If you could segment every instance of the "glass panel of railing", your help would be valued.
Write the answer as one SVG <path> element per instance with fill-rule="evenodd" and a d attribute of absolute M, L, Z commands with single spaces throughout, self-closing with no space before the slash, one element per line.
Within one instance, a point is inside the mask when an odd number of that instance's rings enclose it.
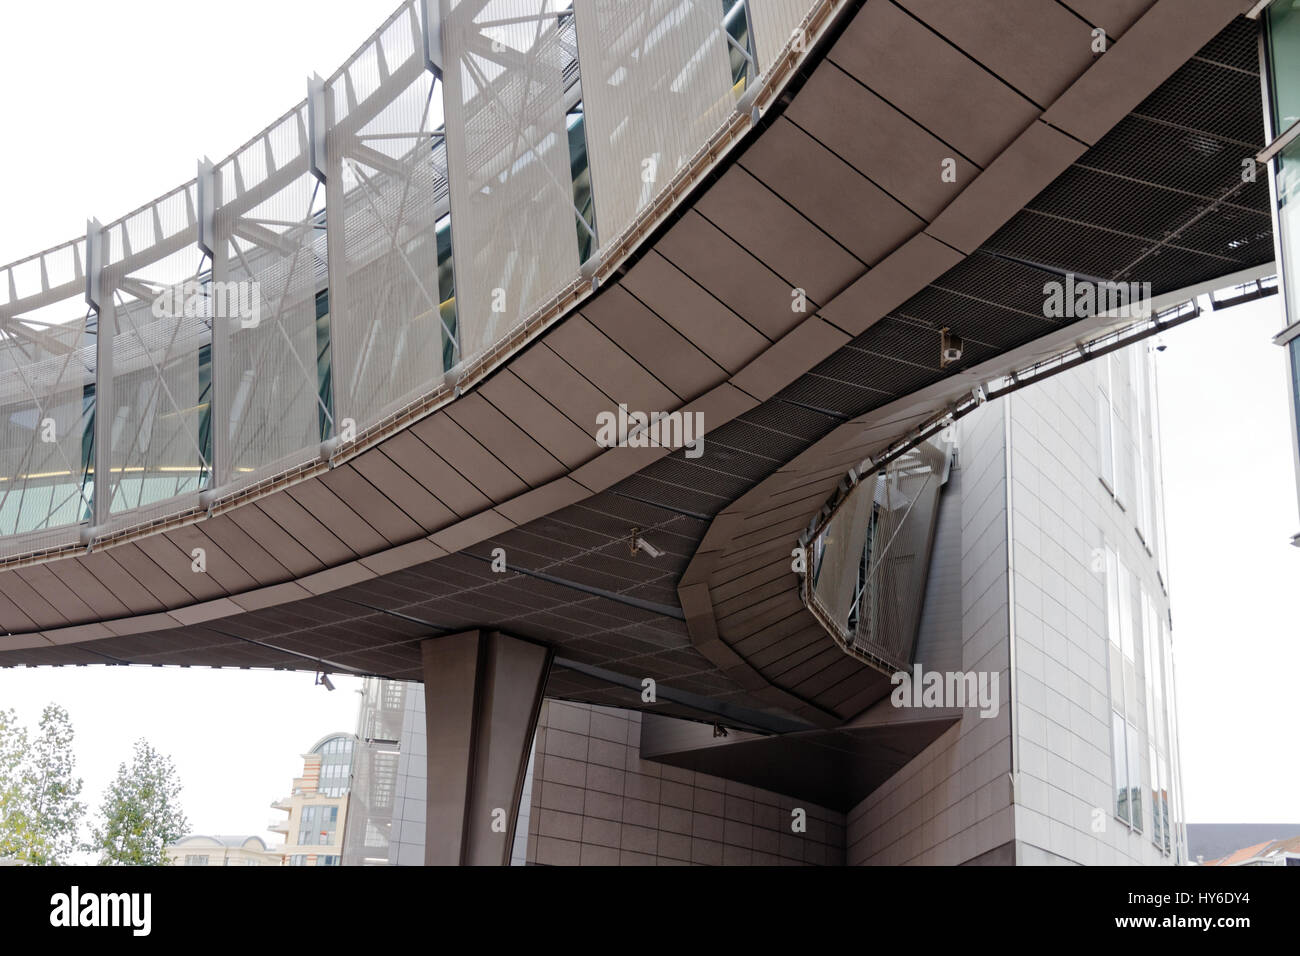
<path fill-rule="evenodd" d="M 379 36 L 379 53 L 373 45 L 363 48 L 363 55 L 326 83 L 327 101 L 340 102 L 339 85 L 350 81 L 356 91 L 370 91 L 329 133 L 329 174 L 341 180 L 329 193 L 337 207 L 327 211 L 334 249 L 343 255 L 335 265 L 331 299 L 336 401 L 340 423 L 351 420 L 357 429 L 364 429 L 437 388 L 458 354 L 454 282 L 444 283 L 451 273 L 451 231 L 438 228 L 449 216 L 442 87 L 425 68 L 416 4 L 405 5 Z"/>
<path fill-rule="evenodd" d="M 0 318 L 0 558 L 74 544 L 80 539 L 78 523 L 89 518 L 92 483 L 95 348 L 93 334 L 94 317 L 78 297 L 11 318 Z"/>
<path fill-rule="evenodd" d="M 585 127 L 593 190 L 599 212 L 603 242 L 607 245 L 630 226 L 635 218 L 735 111 L 727 36 L 723 27 L 723 6 L 716 0 L 630 4 L 609 0 L 574 0 L 579 56 L 582 66 Z"/>
<path fill-rule="evenodd" d="M 440 0 L 444 65 L 446 122 L 452 219 L 457 278 L 457 310 L 463 362 L 475 360 L 579 278 L 579 249 L 574 233 L 574 196 L 566 114 L 581 95 L 573 50 L 565 36 L 566 4 L 550 0 Z"/>
<path fill-rule="evenodd" d="M 319 300 L 328 280 L 323 188 L 308 170 L 305 103 L 274 126 L 266 138 L 274 168 L 249 167 L 261 180 L 256 189 L 240 194 L 234 164 L 224 163 L 216 171 L 221 205 L 216 217 L 213 256 L 213 282 L 212 313 L 216 329 L 218 390 L 217 407 L 223 442 L 219 457 L 221 491 L 237 488 L 314 461 L 332 424 L 332 411 L 321 393 L 321 352 L 328 356 L 330 331 L 328 316 L 320 317 Z M 240 156 L 257 150 L 247 147 Z"/>
<path fill-rule="evenodd" d="M 208 264 L 193 242 L 197 232 L 195 183 L 191 182 L 147 207 L 104 227 L 105 266 L 102 275 L 100 334 L 107 337 L 112 356 L 112 382 L 99 382 L 99 413 L 106 418 L 108 475 L 103 476 L 101 518 L 111 514 L 114 529 L 195 507 L 198 492 L 208 484 L 211 468 L 211 329 L 202 292 Z"/>
<path fill-rule="evenodd" d="M 772 69 L 787 45 L 797 46 L 800 51 L 807 45 L 805 39 L 794 34 L 815 5 L 816 0 L 747 0 L 751 18 L 760 71 L 766 73 Z"/>
<path fill-rule="evenodd" d="M 111 337 L 112 379 L 107 390 L 101 389 L 99 414 L 110 415 L 109 471 L 104 490 L 113 526 L 123 526 L 195 507 L 198 492 L 208 484 L 212 458 L 209 422 L 211 395 L 211 327 L 203 297 L 206 262 L 192 243 L 152 261 L 147 261 L 154 250 L 124 256 L 130 231 L 119 224 L 109 229 L 110 260 L 100 329 Z"/>

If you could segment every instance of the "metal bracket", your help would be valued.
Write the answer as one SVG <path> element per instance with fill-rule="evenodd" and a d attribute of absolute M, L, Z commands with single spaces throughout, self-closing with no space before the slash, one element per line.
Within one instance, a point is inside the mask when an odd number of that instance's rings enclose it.
<path fill-rule="evenodd" d="M 101 300 L 101 273 L 104 265 L 103 246 L 103 229 L 98 220 L 91 218 L 87 223 L 85 250 L 85 277 L 86 281 L 85 302 L 99 313 Z"/>
<path fill-rule="evenodd" d="M 441 23 L 437 0 L 420 0 L 419 6 L 423 40 L 425 68 L 438 77 L 442 78 Z"/>
<path fill-rule="evenodd" d="M 197 163 L 197 201 L 198 247 L 210 259 L 214 258 L 214 243 L 215 231 L 214 226 L 216 201 L 215 188 L 215 167 L 209 158 L 205 157 Z"/>
<path fill-rule="evenodd" d="M 309 167 L 312 174 L 322 184 L 326 183 L 327 138 L 327 121 L 324 82 L 318 74 L 313 74 L 308 80 L 307 112 L 308 130 Z"/>

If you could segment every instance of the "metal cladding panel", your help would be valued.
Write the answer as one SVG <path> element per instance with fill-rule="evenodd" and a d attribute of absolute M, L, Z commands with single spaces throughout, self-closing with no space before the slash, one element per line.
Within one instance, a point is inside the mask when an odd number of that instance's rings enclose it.
<path fill-rule="evenodd" d="M 231 293 L 223 304 L 214 298 L 214 322 L 218 324 L 217 409 L 226 444 L 220 479 L 223 491 L 249 484 L 317 457 L 323 430 L 318 353 L 328 356 L 328 338 L 317 339 L 317 291 L 324 288 L 327 256 L 322 214 L 324 198 L 316 180 L 308 173 L 306 108 L 302 105 L 271 129 L 268 149 L 253 152 L 263 164 L 270 155 L 277 188 L 239 216 L 226 209 L 218 213 L 215 276 L 223 276 Z M 247 150 L 217 168 L 222 199 L 229 202 L 240 193 L 237 175 L 245 184 L 272 171 L 244 169 Z"/>
<path fill-rule="evenodd" d="M 768 72 L 785 47 L 790 43 L 796 31 L 815 5 L 816 0 L 750 0 L 749 8 L 753 24 L 760 73 Z"/>
<path fill-rule="evenodd" d="M 87 516 L 89 487 L 83 494 L 94 402 L 86 387 L 93 384 L 96 358 L 93 338 L 88 340 L 85 308 L 78 302 L 64 302 L 40 311 L 31 325 L 19 318 L 0 326 L 0 558 L 78 542 L 78 522 Z"/>
<path fill-rule="evenodd" d="M 342 263 L 336 263 L 331 292 L 331 317 L 337 416 L 363 428 L 440 385 L 444 367 L 455 362 L 455 306 L 450 277 L 450 256 L 439 258 L 438 222 L 447 212 L 447 158 L 442 134 L 442 88 L 422 66 L 423 55 L 415 4 L 409 2 L 379 35 L 325 87 L 327 95 L 335 104 L 346 103 L 349 88 L 357 98 L 390 75 L 413 73 L 416 79 L 399 90 L 359 129 L 348 123 L 338 124 L 330 134 L 330 164 L 342 183 L 332 194 L 341 197 L 342 215 L 336 218 L 331 210 L 330 229 L 342 229 Z"/>
<path fill-rule="evenodd" d="M 573 60 L 558 21 L 558 0 L 440 0 L 445 90 L 446 125 L 462 359 L 473 361 L 579 276 L 579 261 L 565 101 L 565 66 Z"/>
<path fill-rule="evenodd" d="M 607 247 L 733 113 L 736 104 L 720 0 L 654 0 L 636 5 L 613 0 L 574 0 L 592 181 L 602 242 Z"/>

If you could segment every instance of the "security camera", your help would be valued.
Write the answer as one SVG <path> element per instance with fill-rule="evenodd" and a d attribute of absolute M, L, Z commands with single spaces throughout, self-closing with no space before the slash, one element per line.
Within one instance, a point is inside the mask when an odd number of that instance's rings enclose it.
<path fill-rule="evenodd" d="M 656 559 L 662 556 L 663 552 L 649 543 L 640 534 L 641 528 L 632 528 L 629 537 L 629 549 L 632 556 L 636 555 L 638 551 L 644 551 L 651 559 Z"/>
<path fill-rule="evenodd" d="M 638 551 L 644 551 L 651 559 L 656 559 L 662 556 L 663 552 L 649 543 L 643 537 L 635 537 L 633 544 L 633 555 Z"/>
<path fill-rule="evenodd" d="M 329 691 L 333 691 L 335 688 L 327 675 L 322 673 L 318 673 L 315 681 L 316 685 L 324 686 Z"/>
<path fill-rule="evenodd" d="M 941 331 L 941 368 L 959 361 L 962 357 L 964 344 L 962 339 L 958 336 L 951 334 L 949 329 L 945 327 Z"/>

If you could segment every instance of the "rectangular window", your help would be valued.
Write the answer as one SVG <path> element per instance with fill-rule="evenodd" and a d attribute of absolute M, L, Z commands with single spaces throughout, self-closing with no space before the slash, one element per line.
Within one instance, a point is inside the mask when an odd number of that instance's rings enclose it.
<path fill-rule="evenodd" d="M 1164 853 L 1169 856 L 1171 850 L 1170 806 L 1168 770 L 1168 762 L 1165 754 L 1159 754 L 1158 759 L 1158 765 L 1160 784 L 1160 811 L 1162 826 Z"/>
<path fill-rule="evenodd" d="M 1300 118 L 1300 9 L 1289 3 L 1272 3 L 1267 12 L 1269 67 L 1272 95 L 1273 130 L 1271 139 L 1279 136 Z"/>
<path fill-rule="evenodd" d="M 1148 755 L 1150 779 L 1150 802 L 1152 817 L 1152 829 L 1151 833 L 1154 844 L 1160 849 L 1163 845 L 1163 831 L 1157 756 L 1155 748 L 1148 739 Z"/>
<path fill-rule="evenodd" d="M 1120 600 L 1118 590 L 1118 577 L 1119 569 L 1117 556 L 1112 548 L 1107 547 L 1105 552 L 1106 564 L 1106 599 L 1108 632 L 1111 643 L 1117 648 L 1121 648 L 1120 627 Z"/>
<path fill-rule="evenodd" d="M 1115 486 L 1112 423 L 1112 411 L 1109 398 L 1104 388 L 1099 388 L 1097 398 L 1098 445 L 1099 453 L 1099 475 L 1109 491 L 1113 494 Z"/>
<path fill-rule="evenodd" d="M 1134 830 L 1139 832 L 1142 828 L 1142 797 L 1139 737 L 1136 727 L 1129 722 L 1126 726 L 1127 737 L 1128 789 L 1130 796 L 1130 805 L 1131 823 Z"/>
<path fill-rule="evenodd" d="M 1288 347 L 1290 355 L 1290 364 L 1293 392 L 1293 399 L 1297 429 L 1300 430 L 1300 335 L 1291 340 Z M 1292 281 L 1300 281 L 1299 279 Z"/>
<path fill-rule="evenodd" d="M 306 806 L 301 812 L 298 845 L 315 845 L 317 841 L 317 831 L 319 827 L 319 814 L 323 808 L 318 806 Z"/>
<path fill-rule="evenodd" d="M 1147 357 L 1146 345 L 1139 344 L 1132 347 L 1134 383 L 1134 404 L 1133 429 L 1135 456 L 1136 527 L 1148 549 L 1154 553 L 1152 513 L 1153 509 L 1152 476 L 1148 467 L 1151 457 L 1147 450 L 1149 433 Z"/>
<path fill-rule="evenodd" d="M 1112 712 L 1113 774 L 1116 794 L 1115 815 L 1127 823 L 1130 819 L 1127 780 L 1126 737 L 1124 719 L 1120 713 Z"/>
<path fill-rule="evenodd" d="M 1118 617 L 1120 645 L 1125 658 L 1130 662 L 1134 659 L 1133 609 L 1132 586 L 1132 574 L 1121 559 L 1117 555 L 1118 601 Z"/>

